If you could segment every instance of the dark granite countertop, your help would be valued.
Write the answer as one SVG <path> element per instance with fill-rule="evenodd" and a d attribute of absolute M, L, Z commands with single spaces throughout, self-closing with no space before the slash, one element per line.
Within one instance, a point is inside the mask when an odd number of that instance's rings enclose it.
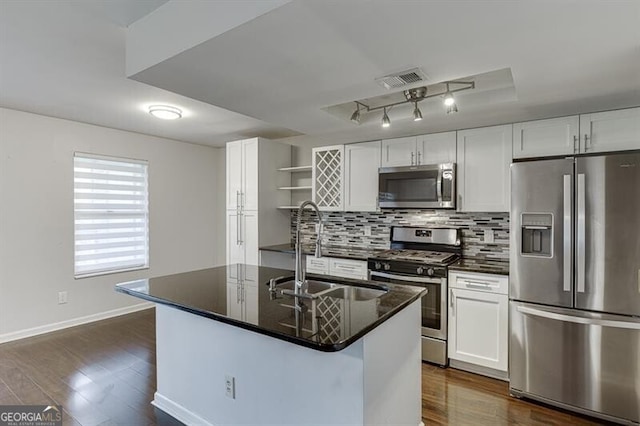
<path fill-rule="evenodd" d="M 421 297 L 424 291 L 421 287 L 387 284 L 388 292 L 379 297 L 363 300 L 354 297 L 346 298 L 323 296 L 318 297 L 313 305 L 310 300 L 303 300 L 306 310 L 296 325 L 295 311 L 291 307 L 295 298 L 277 293 L 277 299 L 269 290 L 269 279 L 280 277 L 293 277 L 293 271 L 248 265 L 236 264 L 148 279 L 127 282 L 116 285 L 116 291 L 154 302 L 167 305 L 198 315 L 321 351 L 330 352 L 342 350 Z M 332 281 L 356 287 L 379 287 L 381 283 L 345 279 L 332 277 Z M 307 278 L 324 279 L 308 273 Z"/>
<path fill-rule="evenodd" d="M 484 273 L 504 275 L 509 275 L 509 262 L 505 260 L 505 261 L 491 259 L 491 260 L 480 258 L 463 258 L 448 266 L 450 271 L 463 271 Z"/>
<path fill-rule="evenodd" d="M 368 249 L 340 246 L 322 246 L 322 256 L 341 258 L 360 260 L 366 260 L 384 249 Z M 293 254 L 295 253 L 295 246 L 290 243 L 286 244 L 283 244 L 260 247 L 260 250 L 272 251 Z M 315 254 L 315 245 L 303 245 L 302 248 L 304 254 Z"/>

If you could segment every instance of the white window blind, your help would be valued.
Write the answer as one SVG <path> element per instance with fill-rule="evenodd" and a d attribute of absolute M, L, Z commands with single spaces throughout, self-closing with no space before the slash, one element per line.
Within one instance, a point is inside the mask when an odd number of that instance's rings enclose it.
<path fill-rule="evenodd" d="M 148 164 L 144 161 L 112 158 L 76 153 L 74 157 L 74 206 L 75 240 L 75 276 L 79 277 L 148 267 L 149 262 L 148 227 Z"/>

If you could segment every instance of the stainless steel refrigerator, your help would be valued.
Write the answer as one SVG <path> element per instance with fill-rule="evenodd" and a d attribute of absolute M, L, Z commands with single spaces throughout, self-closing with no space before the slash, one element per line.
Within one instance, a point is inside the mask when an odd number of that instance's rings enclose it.
<path fill-rule="evenodd" d="M 510 390 L 513 395 L 527 397 L 572 410 L 623 423 L 636 424 L 640 418 L 640 152 L 521 162 L 511 165 L 510 342 Z"/>

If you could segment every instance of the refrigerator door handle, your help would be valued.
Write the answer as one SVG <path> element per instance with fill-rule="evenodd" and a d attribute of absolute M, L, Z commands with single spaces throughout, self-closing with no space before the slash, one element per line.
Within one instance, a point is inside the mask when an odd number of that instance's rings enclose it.
<path fill-rule="evenodd" d="M 571 260 L 572 256 L 572 241 L 571 237 L 572 231 L 572 218 L 571 175 L 567 174 L 563 176 L 563 291 L 567 292 L 571 292 L 571 272 L 572 264 Z"/>
<path fill-rule="evenodd" d="M 599 318 L 592 318 L 563 314 L 555 312 L 523 306 L 517 306 L 517 311 L 521 313 L 559 321 L 570 322 L 579 324 L 603 326 L 604 327 L 619 328 L 636 330 L 640 330 L 640 322 L 627 321 Z"/>
<path fill-rule="evenodd" d="M 585 293 L 585 257 L 586 235 L 585 229 L 586 225 L 585 208 L 585 174 L 578 174 L 577 177 L 577 293 Z"/>

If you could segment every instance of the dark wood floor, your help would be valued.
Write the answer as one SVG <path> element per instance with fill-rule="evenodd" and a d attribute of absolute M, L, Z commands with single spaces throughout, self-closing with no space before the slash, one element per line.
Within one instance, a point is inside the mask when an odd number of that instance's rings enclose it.
<path fill-rule="evenodd" d="M 17 404 L 60 404 L 64 408 L 64 424 L 85 426 L 102 425 L 163 425 L 172 426 L 181 424 L 150 405 L 156 384 L 155 367 L 155 312 L 151 309 L 140 312 L 19 341 L 0 345 L 0 405 Z M 422 411 L 424 424 L 484 425 L 514 424 L 521 425 L 585 425 L 598 424 L 585 418 L 509 397 L 506 383 L 468 373 L 422 364 Z"/>

